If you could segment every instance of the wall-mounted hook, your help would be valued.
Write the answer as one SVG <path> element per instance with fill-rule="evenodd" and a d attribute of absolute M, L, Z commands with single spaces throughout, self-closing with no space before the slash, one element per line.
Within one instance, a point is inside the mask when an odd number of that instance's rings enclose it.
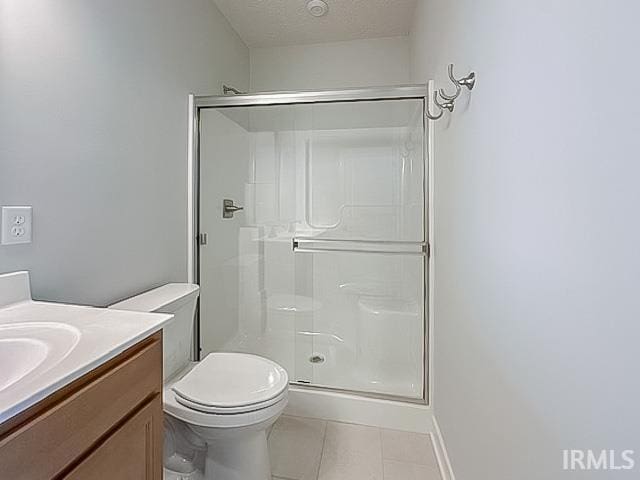
<path fill-rule="evenodd" d="M 441 118 L 444 114 L 444 112 L 442 108 L 440 108 L 440 112 L 436 115 L 432 115 L 429 110 L 429 102 L 427 102 L 425 114 L 430 120 L 437 120 Z M 434 103 L 439 106 L 438 102 L 437 101 L 437 92 L 434 92 Z"/>
<path fill-rule="evenodd" d="M 455 78 L 453 71 L 454 65 L 449 63 L 448 68 L 448 75 L 450 79 L 454 85 L 456 89 L 455 93 L 452 95 L 448 95 L 441 87 L 440 94 L 442 98 L 448 101 L 454 101 L 461 93 L 461 86 Z"/>
<path fill-rule="evenodd" d="M 450 79 L 458 88 L 462 86 L 466 87 L 469 91 L 473 90 L 476 81 L 476 77 L 475 72 L 471 72 L 466 76 L 459 79 L 455 79 L 453 68 L 454 70 L 454 65 L 449 63 L 448 70 L 448 74 Z"/>
<path fill-rule="evenodd" d="M 476 79 L 475 76 L 475 72 L 470 72 L 467 76 L 457 79 L 454 74 L 454 64 L 448 64 L 448 74 L 449 78 L 456 88 L 456 92 L 452 95 L 447 94 L 441 87 L 440 92 L 440 96 L 445 100 L 449 101 L 453 101 L 457 99 L 461 92 L 463 86 L 470 90 L 470 91 L 474 88 Z"/>
<path fill-rule="evenodd" d="M 440 113 L 436 115 L 431 114 L 428 110 L 424 113 L 426 113 L 427 118 L 434 121 L 439 119 L 444 115 L 444 111 L 440 109 Z"/>
<path fill-rule="evenodd" d="M 455 84 L 456 90 L 455 94 L 451 95 L 449 95 L 441 88 L 439 91 L 439 93 L 442 98 L 447 101 L 455 101 L 460 94 L 461 93 L 461 89 L 460 85 L 456 84 L 456 86 Z"/>
<path fill-rule="evenodd" d="M 453 101 L 445 99 L 446 100 L 443 104 L 438 101 L 438 92 L 434 92 L 434 103 L 441 109 L 445 109 L 449 111 L 449 112 L 453 112 L 454 110 L 455 103 Z"/>
<path fill-rule="evenodd" d="M 454 112 L 455 102 L 460 95 L 463 87 L 467 88 L 470 92 L 474 88 L 476 81 L 476 76 L 475 72 L 471 72 L 466 76 L 459 79 L 456 78 L 454 72 L 454 64 L 448 64 L 448 75 L 455 88 L 455 93 L 449 94 L 442 88 L 433 92 L 433 103 L 441 109 L 438 115 L 432 115 L 427 107 L 426 116 L 432 120 L 437 120 L 442 117 L 445 109 L 450 112 Z M 444 102 L 441 102 L 438 98 L 438 94 Z"/>

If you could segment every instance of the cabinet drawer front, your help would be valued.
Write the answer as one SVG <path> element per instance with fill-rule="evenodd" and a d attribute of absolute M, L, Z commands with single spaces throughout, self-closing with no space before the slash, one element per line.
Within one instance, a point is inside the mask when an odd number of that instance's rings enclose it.
<path fill-rule="evenodd" d="M 163 415 L 161 395 L 157 395 L 151 402 L 147 404 L 99 446 L 84 460 L 66 476 L 63 480 L 103 480 L 107 479 L 128 480 L 161 480 L 162 472 L 161 468 Z"/>
<path fill-rule="evenodd" d="M 3 479 L 20 480 L 49 480 L 72 467 L 76 460 L 100 442 L 134 410 L 154 396 L 161 393 L 162 383 L 162 353 L 161 334 L 156 334 L 120 356 L 86 375 L 54 395 L 35 406 L 36 414 L 0 439 L 0 462 Z"/>

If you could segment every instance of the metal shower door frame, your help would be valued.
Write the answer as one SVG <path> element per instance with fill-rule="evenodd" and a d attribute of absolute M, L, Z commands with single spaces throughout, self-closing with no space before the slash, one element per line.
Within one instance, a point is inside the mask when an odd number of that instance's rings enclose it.
<path fill-rule="evenodd" d="M 395 395 L 374 393 L 293 382 L 289 382 L 299 388 L 310 390 L 330 391 L 371 398 L 399 401 L 429 405 L 431 369 L 429 342 L 430 337 L 429 284 L 431 280 L 429 275 L 430 251 L 430 203 L 429 180 L 432 174 L 429 160 L 427 123 L 425 115 L 428 105 L 429 86 L 424 84 L 393 86 L 334 89 L 329 90 L 269 92 L 219 96 L 211 95 L 189 95 L 189 119 L 188 156 L 189 172 L 188 199 L 190 215 L 188 233 L 188 273 L 191 281 L 200 285 L 200 154 L 201 110 L 211 108 L 270 106 L 281 105 L 343 103 L 352 102 L 413 99 L 422 100 L 423 150 L 423 197 L 425 203 L 423 229 L 426 255 L 424 255 L 423 274 L 424 301 L 423 314 L 423 379 L 422 398 L 417 399 Z M 196 311 L 196 320 L 193 351 L 194 360 L 199 360 L 201 349 L 200 309 L 198 304 Z"/>

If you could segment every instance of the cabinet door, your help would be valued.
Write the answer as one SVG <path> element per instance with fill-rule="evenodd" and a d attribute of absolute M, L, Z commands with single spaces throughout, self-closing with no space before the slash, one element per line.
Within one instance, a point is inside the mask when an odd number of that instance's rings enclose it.
<path fill-rule="evenodd" d="M 102 480 L 110 478 L 121 480 L 162 480 L 162 439 L 163 423 L 162 400 L 158 394 L 153 400 L 148 403 L 93 451 L 89 456 L 66 476 L 64 480 Z"/>

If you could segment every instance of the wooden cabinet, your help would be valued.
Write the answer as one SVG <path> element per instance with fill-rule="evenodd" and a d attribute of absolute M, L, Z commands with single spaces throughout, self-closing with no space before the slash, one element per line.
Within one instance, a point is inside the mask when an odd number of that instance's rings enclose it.
<path fill-rule="evenodd" d="M 162 402 L 162 339 L 160 332 L 148 338 L 19 415 L 0 425 L 0 480 L 47 480 L 58 479 L 81 480 L 105 479 L 132 480 L 162 480 L 162 445 L 163 425 Z"/>
<path fill-rule="evenodd" d="M 158 461 L 155 442 L 158 430 L 162 429 L 162 411 L 161 404 L 154 399 L 141 408 L 138 412 L 100 445 L 83 461 L 67 475 L 62 478 L 68 480 L 140 479 L 151 480 L 160 479 L 161 472 L 157 472 Z"/>

